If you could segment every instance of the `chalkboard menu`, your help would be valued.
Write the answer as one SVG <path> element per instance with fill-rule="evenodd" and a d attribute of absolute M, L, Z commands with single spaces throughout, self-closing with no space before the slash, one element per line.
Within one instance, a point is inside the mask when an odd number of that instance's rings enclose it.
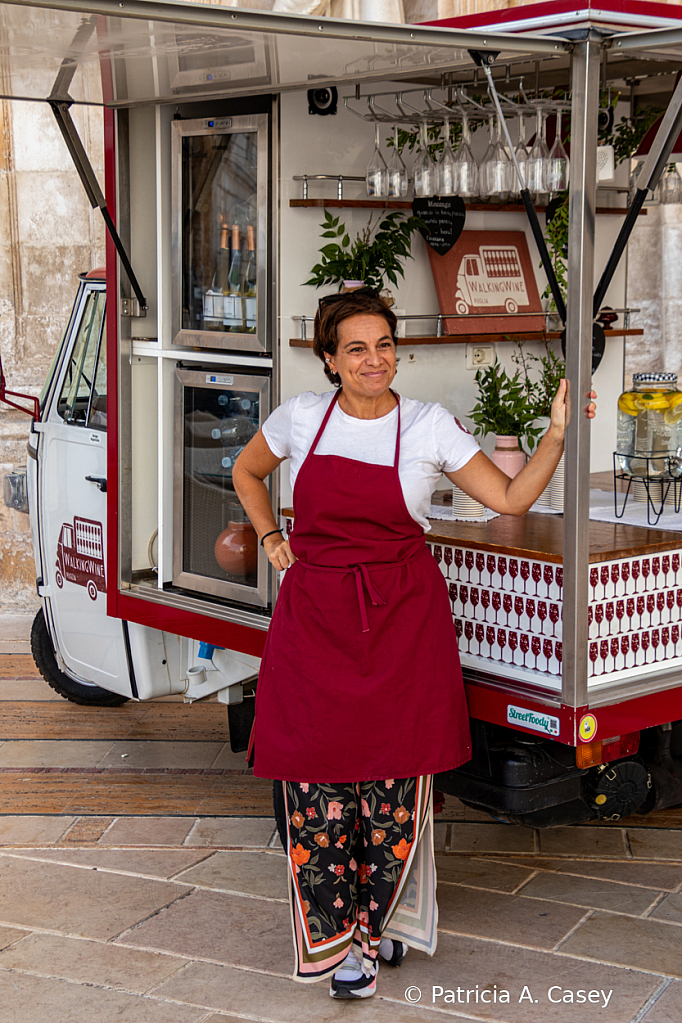
<path fill-rule="evenodd" d="M 413 213 L 424 221 L 426 226 L 420 230 L 428 245 L 439 255 L 445 255 L 458 240 L 464 228 L 466 214 L 464 201 L 458 196 L 436 196 L 427 198 L 418 197 L 413 200 L 412 207 Z"/>

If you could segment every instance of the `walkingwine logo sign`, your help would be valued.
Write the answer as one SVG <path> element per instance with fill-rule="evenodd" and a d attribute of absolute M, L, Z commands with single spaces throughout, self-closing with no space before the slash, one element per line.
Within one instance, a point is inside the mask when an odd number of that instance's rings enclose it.
<path fill-rule="evenodd" d="M 507 705 L 507 720 L 509 724 L 520 726 L 553 736 L 558 736 L 560 731 L 560 720 L 556 717 L 541 712 L 519 707 L 512 705 Z"/>

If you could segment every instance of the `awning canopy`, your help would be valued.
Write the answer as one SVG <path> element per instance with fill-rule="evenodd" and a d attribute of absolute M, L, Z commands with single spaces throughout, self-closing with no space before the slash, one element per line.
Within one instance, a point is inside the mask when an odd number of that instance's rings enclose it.
<path fill-rule="evenodd" d="M 51 94 L 60 69 L 78 68 L 72 79 L 67 73 L 69 97 L 76 103 L 106 103 L 119 106 L 170 102 L 214 96 L 234 96 L 366 81 L 414 79 L 472 67 L 469 49 L 499 51 L 498 61 L 565 57 L 571 43 L 546 35 L 503 34 L 414 25 L 388 25 L 296 16 L 178 2 L 148 2 L 144 0 L 55 0 L 39 3 L 26 0 L 0 2 L 0 95 L 19 99 L 46 100 Z"/>

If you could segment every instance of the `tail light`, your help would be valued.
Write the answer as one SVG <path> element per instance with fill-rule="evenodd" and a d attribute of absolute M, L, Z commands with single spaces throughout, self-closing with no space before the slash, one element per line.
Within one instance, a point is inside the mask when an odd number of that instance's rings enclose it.
<path fill-rule="evenodd" d="M 584 769 L 624 757 L 636 753 L 639 747 L 640 732 L 636 731 L 604 740 L 599 740 L 582 744 L 576 748 L 576 763 L 579 768 Z"/>

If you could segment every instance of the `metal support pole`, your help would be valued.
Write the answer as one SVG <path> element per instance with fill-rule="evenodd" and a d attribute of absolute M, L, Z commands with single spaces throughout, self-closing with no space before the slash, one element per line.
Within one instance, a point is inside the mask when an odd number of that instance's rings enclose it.
<path fill-rule="evenodd" d="M 595 40 L 576 43 L 573 56 L 572 83 L 573 106 L 571 117 L 571 169 L 569 211 L 566 373 L 569 384 L 570 414 L 565 451 L 566 473 L 564 504 L 563 569 L 563 670 L 562 703 L 575 709 L 587 705 L 588 637 L 587 615 L 589 563 L 590 423 L 582 411 L 591 382 L 595 216 L 597 167 L 596 156 L 599 100 L 600 46 Z"/>

